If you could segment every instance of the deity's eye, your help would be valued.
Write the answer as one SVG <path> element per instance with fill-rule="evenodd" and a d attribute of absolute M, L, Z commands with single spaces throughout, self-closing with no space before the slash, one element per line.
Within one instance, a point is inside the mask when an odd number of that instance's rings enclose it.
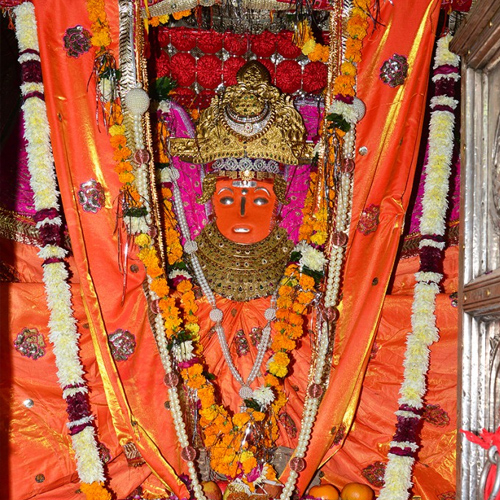
<path fill-rule="evenodd" d="M 230 197 L 226 196 L 228 197 L 223 197 L 219 200 L 222 205 L 230 205 L 234 203 L 234 198 Z"/>
<path fill-rule="evenodd" d="M 269 203 L 269 201 L 267 198 L 259 197 L 254 199 L 254 204 L 260 206 L 265 205 Z"/>

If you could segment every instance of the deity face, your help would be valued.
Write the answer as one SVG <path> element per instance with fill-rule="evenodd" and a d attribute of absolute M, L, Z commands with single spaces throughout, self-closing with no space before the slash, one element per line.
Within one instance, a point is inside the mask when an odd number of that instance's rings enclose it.
<path fill-rule="evenodd" d="M 218 179 L 216 185 L 215 193 L 212 198 L 216 219 L 217 226 L 221 234 L 233 242 L 244 244 L 256 243 L 266 238 L 271 233 L 273 215 L 276 204 L 276 196 L 273 189 L 273 180 L 248 181 L 224 179 Z"/>

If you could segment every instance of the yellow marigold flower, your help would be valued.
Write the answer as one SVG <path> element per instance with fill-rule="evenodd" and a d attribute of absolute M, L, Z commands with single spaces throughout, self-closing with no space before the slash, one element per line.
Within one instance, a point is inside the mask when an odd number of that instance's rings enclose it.
<path fill-rule="evenodd" d="M 169 20 L 169 16 L 168 14 L 164 14 L 166 15 L 159 16 L 159 20 L 160 24 L 164 24 L 168 22 Z"/>
<path fill-rule="evenodd" d="M 199 332 L 200 328 L 200 327 L 197 323 L 193 322 L 189 322 L 186 326 L 186 330 L 190 332 L 191 334 L 195 335 Z"/>
<path fill-rule="evenodd" d="M 273 362 L 272 361 L 269 365 L 268 371 L 273 374 L 277 377 L 281 378 L 285 377 L 289 370 L 285 367 Z"/>
<path fill-rule="evenodd" d="M 125 128 L 124 126 L 115 124 L 108 129 L 110 135 L 113 136 L 120 135 L 124 135 L 125 133 Z"/>
<path fill-rule="evenodd" d="M 217 405 L 213 405 L 208 407 L 201 410 L 200 409 L 200 414 L 205 418 L 210 421 L 215 419 L 218 414 Z"/>
<path fill-rule="evenodd" d="M 102 30 L 102 31 L 95 33 L 94 34 L 91 39 L 91 43 L 93 46 L 100 47 L 107 47 L 111 42 L 110 36 L 108 31 L 106 30 Z"/>
<path fill-rule="evenodd" d="M 136 235 L 135 242 L 139 247 L 149 246 L 151 243 L 151 239 L 149 235 L 145 234 L 141 234 L 137 236 Z"/>
<path fill-rule="evenodd" d="M 311 242 L 317 245 L 322 245 L 324 244 L 326 240 L 326 236 L 327 236 L 325 232 L 319 231 L 311 236 L 310 238 Z"/>
<path fill-rule="evenodd" d="M 355 76 L 357 72 L 356 67 L 351 63 L 347 61 L 341 65 L 341 73 L 351 76 Z"/>
<path fill-rule="evenodd" d="M 281 353 L 276 353 L 273 358 L 273 361 L 283 366 L 287 366 L 289 364 L 290 360 L 289 356 L 285 353 L 279 352 Z"/>
<path fill-rule="evenodd" d="M 309 56 L 315 49 L 317 44 L 315 40 L 314 39 L 310 39 L 303 45 L 302 49 L 302 53 L 305 55 Z"/>

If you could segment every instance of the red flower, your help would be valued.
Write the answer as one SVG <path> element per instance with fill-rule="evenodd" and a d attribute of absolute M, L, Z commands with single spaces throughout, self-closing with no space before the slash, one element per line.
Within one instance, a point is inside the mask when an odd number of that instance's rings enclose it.
<path fill-rule="evenodd" d="M 157 31 L 157 39 L 160 47 L 164 48 L 168 45 L 170 38 L 170 31 L 168 28 L 160 27 L 159 27 Z"/>
<path fill-rule="evenodd" d="M 262 34 L 258 35 L 253 35 L 251 38 L 251 48 L 254 53 L 259 57 L 269 57 L 276 52 L 276 35 L 265 30 Z"/>
<path fill-rule="evenodd" d="M 293 93 L 297 91 L 301 88 L 301 70 L 300 65 L 295 61 L 287 60 L 282 62 L 277 66 L 276 73 L 276 86 L 285 93 Z"/>
<path fill-rule="evenodd" d="M 171 71 L 170 58 L 167 52 L 161 50 L 161 54 L 158 58 L 154 59 L 154 63 L 157 77 L 170 76 Z"/>
<path fill-rule="evenodd" d="M 195 61 L 194 57 L 189 54 L 183 53 L 177 53 L 172 57 L 171 62 L 171 72 L 172 76 L 177 82 L 179 86 L 186 87 L 190 86 L 194 82 L 195 78 Z"/>
<path fill-rule="evenodd" d="M 197 42 L 198 48 L 206 54 L 214 54 L 222 49 L 223 34 L 219 33 L 210 31 L 205 31 L 198 34 L 197 38 Z"/>
<path fill-rule="evenodd" d="M 224 63 L 223 78 L 224 83 L 226 86 L 233 85 L 237 84 L 236 76 L 237 72 L 243 65 L 246 61 L 241 57 L 234 57 L 229 59 Z"/>
<path fill-rule="evenodd" d="M 193 49 L 196 45 L 196 36 L 193 30 L 182 28 L 172 30 L 170 31 L 171 43 L 177 50 L 186 51 Z"/>
<path fill-rule="evenodd" d="M 292 40 L 293 32 L 289 31 L 283 31 L 277 35 L 277 50 L 279 54 L 286 58 L 291 59 L 296 59 L 301 53 L 301 49 L 294 44 Z"/>
<path fill-rule="evenodd" d="M 198 60 L 197 69 L 197 75 L 198 83 L 205 88 L 210 89 L 215 89 L 221 82 L 221 77 L 222 67 L 220 59 L 214 55 L 205 55 Z"/>
<path fill-rule="evenodd" d="M 270 79 L 271 83 L 275 83 L 276 73 L 275 67 L 273 63 L 268 59 L 258 59 L 258 63 L 259 62 L 265 66 L 268 70 L 270 75 Z"/>
<path fill-rule="evenodd" d="M 224 48 L 230 53 L 234 55 L 241 56 L 247 52 L 249 44 L 248 38 L 244 35 L 240 35 L 228 32 L 224 34 Z"/>
<path fill-rule="evenodd" d="M 326 65 L 320 62 L 311 62 L 305 66 L 303 77 L 303 83 L 302 88 L 305 92 L 312 93 L 318 92 L 324 88 L 327 84 L 328 71 Z"/>

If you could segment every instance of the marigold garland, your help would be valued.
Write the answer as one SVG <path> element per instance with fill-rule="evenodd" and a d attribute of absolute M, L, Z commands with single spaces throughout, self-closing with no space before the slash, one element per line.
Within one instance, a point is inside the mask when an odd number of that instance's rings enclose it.
<path fill-rule="evenodd" d="M 298 21 L 294 35 L 294 43 L 301 49 L 303 54 L 305 55 L 313 62 L 319 61 L 324 63 L 328 62 L 329 54 L 329 47 L 316 42 L 310 25 L 307 20 Z"/>

